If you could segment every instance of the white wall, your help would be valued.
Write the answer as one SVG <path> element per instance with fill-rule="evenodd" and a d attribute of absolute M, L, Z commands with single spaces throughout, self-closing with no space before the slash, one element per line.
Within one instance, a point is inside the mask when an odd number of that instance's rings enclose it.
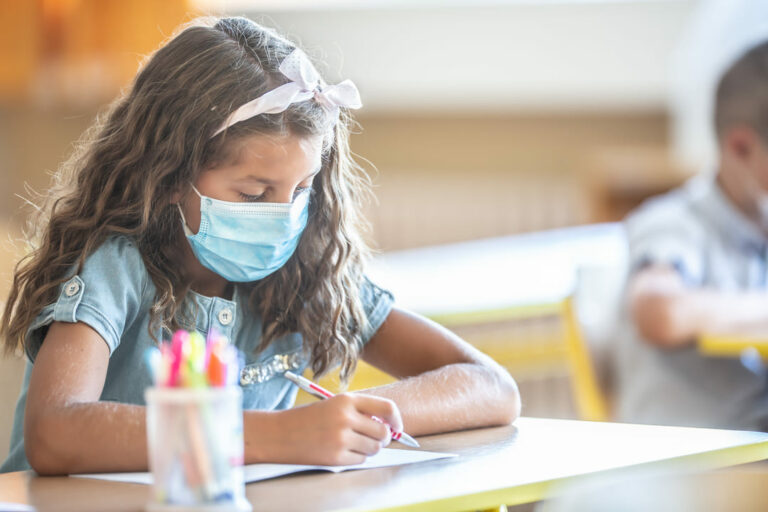
<path fill-rule="evenodd" d="M 532 109 L 644 109 L 665 107 L 668 94 L 671 53 L 697 0 L 514 1 L 448 2 L 446 7 L 435 7 L 438 2 L 423 0 L 407 3 L 398 1 L 354 2 L 228 1 L 223 8 L 231 14 L 245 14 L 278 28 L 301 41 L 315 56 L 326 55 L 330 78 L 351 77 L 359 86 L 368 112 L 408 109 L 430 110 L 437 109 L 484 111 Z"/>

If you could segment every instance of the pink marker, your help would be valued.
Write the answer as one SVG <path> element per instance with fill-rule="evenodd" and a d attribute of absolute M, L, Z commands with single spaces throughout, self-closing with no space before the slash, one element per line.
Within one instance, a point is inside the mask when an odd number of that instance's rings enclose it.
<path fill-rule="evenodd" d="M 174 333 L 171 343 L 171 356 L 172 356 L 168 379 L 168 386 L 176 386 L 180 385 L 180 371 L 182 360 L 184 359 L 183 354 L 184 348 L 188 341 L 189 333 L 183 330 L 179 330 Z"/>
<path fill-rule="evenodd" d="M 295 384 L 301 389 L 314 396 L 321 399 L 327 399 L 336 395 L 306 378 L 287 370 L 284 374 L 286 378 Z M 411 436 L 404 432 L 396 432 L 391 426 L 387 425 L 390 431 L 393 440 L 397 441 L 407 446 L 414 447 L 420 447 L 419 443 Z M 374 416 L 373 419 L 382 423 L 382 420 Z"/>

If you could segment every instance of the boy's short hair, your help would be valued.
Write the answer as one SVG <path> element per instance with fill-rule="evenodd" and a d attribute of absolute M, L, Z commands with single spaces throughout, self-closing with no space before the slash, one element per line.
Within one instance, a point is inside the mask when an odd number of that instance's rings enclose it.
<path fill-rule="evenodd" d="M 728 129 L 733 125 L 742 124 L 750 126 L 760 135 L 763 140 L 768 142 L 768 41 L 765 41 L 753 47 L 731 64 L 721 77 L 717 87 L 715 101 L 715 130 L 718 138 L 722 138 Z"/>

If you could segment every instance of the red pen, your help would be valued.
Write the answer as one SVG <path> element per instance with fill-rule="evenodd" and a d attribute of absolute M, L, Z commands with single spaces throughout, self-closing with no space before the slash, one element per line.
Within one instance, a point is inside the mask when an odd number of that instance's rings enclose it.
<path fill-rule="evenodd" d="M 284 374 L 286 378 L 295 384 L 301 389 L 314 396 L 321 399 L 332 398 L 334 394 L 306 378 L 287 370 Z M 405 432 L 396 432 L 391 426 L 387 425 L 390 431 L 393 440 L 397 441 L 407 446 L 414 447 L 420 447 L 417 441 Z M 373 418 L 378 421 L 382 421 L 374 416 Z"/>

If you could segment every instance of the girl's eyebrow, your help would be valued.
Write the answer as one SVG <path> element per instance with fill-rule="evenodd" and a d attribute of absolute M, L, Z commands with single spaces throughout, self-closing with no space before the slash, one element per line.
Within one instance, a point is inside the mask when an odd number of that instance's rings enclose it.
<path fill-rule="evenodd" d="M 265 184 L 270 185 L 274 184 L 274 180 L 254 175 L 249 175 L 242 178 L 242 181 L 253 181 Z M 300 181 L 304 181 L 315 176 L 321 171 L 322 165 L 317 167 L 317 168 L 304 178 Z"/>

